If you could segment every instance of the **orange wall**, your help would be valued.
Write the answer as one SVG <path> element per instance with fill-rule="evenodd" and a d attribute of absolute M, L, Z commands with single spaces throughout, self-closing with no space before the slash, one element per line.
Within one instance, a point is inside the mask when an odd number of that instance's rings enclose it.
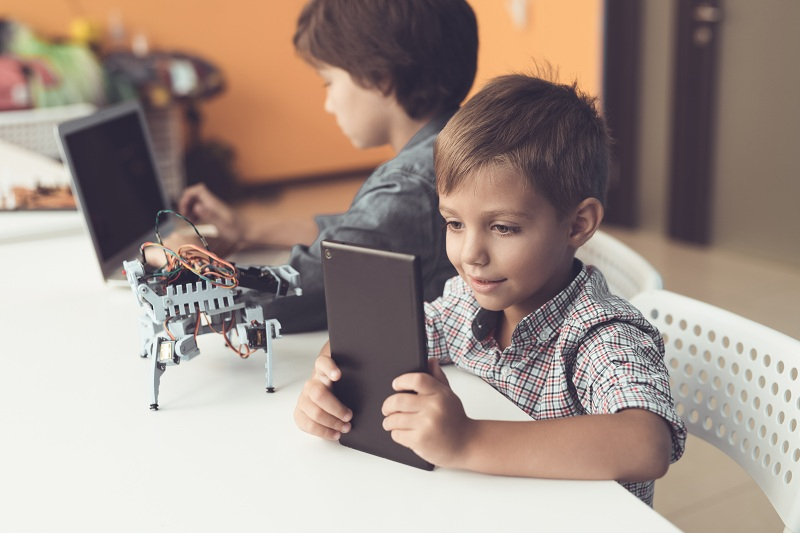
<path fill-rule="evenodd" d="M 202 106 L 204 117 L 203 133 L 207 137 L 217 137 L 233 145 L 237 153 L 237 169 L 244 182 L 268 181 L 345 171 L 374 165 L 392 156 L 388 148 L 358 151 L 340 133 L 333 118 L 322 110 L 324 90 L 316 73 L 295 55 L 291 42 L 295 21 L 305 0 L 241 0 L 229 3 L 205 0 L 103 0 L 57 1 L 5 0 L 0 15 L 18 20 L 42 35 L 64 35 L 71 20 L 80 14 L 104 27 L 115 10 L 129 32 L 146 32 L 153 48 L 195 53 L 218 65 L 226 76 L 227 91 Z M 600 91 L 602 0 L 527 0 L 528 24 L 524 29 L 516 29 L 506 8 L 509 0 L 470 0 L 478 19 L 481 40 L 477 89 L 490 77 L 530 66 L 532 58 L 546 60 L 558 68 L 563 82 L 577 78 L 584 89 L 594 94 Z"/>

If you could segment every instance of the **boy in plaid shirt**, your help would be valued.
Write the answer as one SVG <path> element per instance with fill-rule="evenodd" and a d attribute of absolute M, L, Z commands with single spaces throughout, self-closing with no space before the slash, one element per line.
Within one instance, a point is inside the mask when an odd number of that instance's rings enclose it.
<path fill-rule="evenodd" d="M 440 133 L 434 148 L 440 212 L 446 223 L 447 255 L 460 275 L 448 281 L 443 296 L 425 307 L 431 374 L 416 373 L 399 376 L 392 385 L 396 391 L 414 391 L 418 394 L 396 393 L 383 404 L 384 427 L 396 441 L 435 465 L 503 475 L 572 479 L 615 479 L 651 506 L 654 483 L 683 452 L 687 430 L 674 409 L 660 334 L 626 301 L 611 294 L 600 271 L 577 260 L 574 252 L 592 236 L 603 218 L 610 151 L 610 136 L 591 99 L 572 87 L 522 75 L 508 75 L 493 80 L 462 107 Z M 351 411 L 336 399 L 329 386 L 341 376 L 326 347 L 316 361 L 314 376 L 306 383 L 295 411 L 296 424 L 307 433 L 334 440 L 350 429 Z M 530 423 L 469 419 L 438 365 L 451 363 L 479 375 L 530 415 Z"/>

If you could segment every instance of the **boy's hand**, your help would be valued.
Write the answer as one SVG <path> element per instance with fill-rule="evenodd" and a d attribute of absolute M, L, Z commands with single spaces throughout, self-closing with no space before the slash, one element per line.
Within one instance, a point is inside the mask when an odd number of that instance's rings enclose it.
<path fill-rule="evenodd" d="M 383 425 L 384 429 L 391 432 L 393 440 L 411 449 L 418 455 L 429 462 L 442 467 L 452 466 L 458 463 L 458 457 L 466 452 L 468 443 L 475 422 L 467 417 L 460 399 L 453 392 L 437 360 L 432 359 L 428 361 L 431 374 L 419 373 L 411 373 L 400 376 L 393 381 L 393 388 L 397 391 L 412 391 L 417 393 L 400 392 L 391 396 L 384 402 L 382 410 L 385 417 Z"/>
<path fill-rule="evenodd" d="M 332 383 L 341 379 L 341 373 L 331 356 L 329 343 L 326 343 L 315 362 L 314 376 L 305 383 L 294 412 L 294 418 L 297 426 L 302 430 L 310 434 L 329 440 L 338 440 L 342 433 L 346 433 L 351 429 L 350 421 L 353 415 L 352 411 L 343 405 L 335 396 L 332 391 Z"/>
<path fill-rule="evenodd" d="M 240 244 L 244 236 L 244 232 L 241 221 L 234 210 L 227 204 L 210 192 L 204 184 L 198 184 L 185 189 L 178 203 L 178 211 L 196 224 L 211 224 L 217 228 L 217 237 L 210 239 L 212 251 L 220 255 L 227 255 L 235 251 Z"/>

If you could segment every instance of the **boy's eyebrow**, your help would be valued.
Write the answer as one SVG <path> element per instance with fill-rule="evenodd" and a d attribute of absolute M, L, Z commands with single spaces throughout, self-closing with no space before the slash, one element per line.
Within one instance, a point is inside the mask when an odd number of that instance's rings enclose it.
<path fill-rule="evenodd" d="M 533 218 L 532 214 L 526 211 L 516 211 L 505 209 L 499 209 L 491 211 L 481 212 L 481 216 L 485 218 L 496 218 L 515 217 L 529 219 Z M 443 215 L 447 214 L 450 215 L 456 215 L 457 213 L 451 209 L 440 204 L 440 213 Z"/>

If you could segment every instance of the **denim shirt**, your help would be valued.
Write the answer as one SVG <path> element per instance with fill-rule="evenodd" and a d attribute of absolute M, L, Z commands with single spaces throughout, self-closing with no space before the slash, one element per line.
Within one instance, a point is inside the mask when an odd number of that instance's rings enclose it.
<path fill-rule="evenodd" d="M 438 134 L 456 110 L 435 117 L 421 129 L 394 158 L 378 167 L 360 188 L 347 212 L 340 214 L 315 217 L 320 233 L 312 245 L 294 245 L 289 263 L 300 273 L 303 295 L 277 299 L 265 307 L 265 317 L 279 319 L 283 332 L 289 333 L 327 328 L 320 244 L 323 239 L 335 240 L 381 248 L 393 251 L 419 255 L 421 260 L 425 301 L 431 301 L 442 294 L 445 281 L 456 274 L 446 255 L 444 223 L 439 212 L 433 160 L 433 144 Z"/>

